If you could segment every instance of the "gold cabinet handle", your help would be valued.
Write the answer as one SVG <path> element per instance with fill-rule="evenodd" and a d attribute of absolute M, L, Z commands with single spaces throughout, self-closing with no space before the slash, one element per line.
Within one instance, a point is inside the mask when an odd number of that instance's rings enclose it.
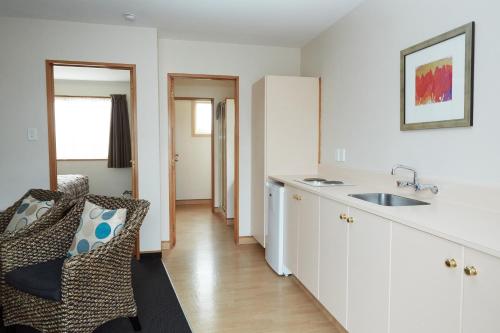
<path fill-rule="evenodd" d="M 352 217 L 348 217 L 346 221 L 348 221 L 346 222 L 351 224 L 354 223 L 354 218 Z"/>
<path fill-rule="evenodd" d="M 466 266 L 464 269 L 465 274 L 468 276 L 474 276 L 478 275 L 478 273 L 477 269 L 473 266 Z"/>
<path fill-rule="evenodd" d="M 341 221 L 342 220 L 347 220 L 348 217 L 346 213 L 341 213 L 339 217 Z"/>
<path fill-rule="evenodd" d="M 455 268 L 457 267 L 457 263 L 455 259 L 451 258 L 452 259 L 446 259 L 445 261 L 445 265 L 449 268 Z"/>
<path fill-rule="evenodd" d="M 296 194 L 294 194 L 293 196 L 293 200 L 294 199 L 299 201 L 302 200 L 302 197 Z"/>

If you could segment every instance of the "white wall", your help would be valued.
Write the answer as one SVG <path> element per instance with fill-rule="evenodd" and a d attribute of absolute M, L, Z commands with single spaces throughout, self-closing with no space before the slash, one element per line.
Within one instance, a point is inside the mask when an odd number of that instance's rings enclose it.
<path fill-rule="evenodd" d="M 211 136 L 192 136 L 192 112 L 195 101 L 187 100 L 177 100 L 175 103 L 175 131 L 176 153 L 179 154 L 179 159 L 176 165 L 176 200 L 211 199 Z"/>
<path fill-rule="evenodd" d="M 45 59 L 52 59 L 95 61 L 137 64 L 138 151 L 139 189 L 140 197 L 151 201 L 151 208 L 141 230 L 141 250 L 160 250 L 160 204 L 158 126 L 158 98 L 157 35 L 156 29 L 76 23 L 28 19 L 6 18 L 1 17 L 0 23 L 0 154 L 2 158 L 0 164 L 0 207 L 6 207 L 29 188 L 36 187 L 49 188 L 49 176 L 45 76 Z M 27 127 L 38 127 L 39 141 L 28 142 L 26 138 Z"/>
<path fill-rule="evenodd" d="M 214 98 L 214 110 L 216 113 L 218 103 L 230 97 L 234 97 L 234 82 L 231 80 L 202 80 L 178 78 L 179 79 L 175 79 L 174 90 L 174 95 L 177 97 L 197 97 Z M 215 171 L 214 178 L 215 187 L 214 190 L 214 207 L 219 207 L 221 200 L 220 190 L 221 184 L 221 175 L 219 147 L 217 143 L 217 137 L 215 137 L 214 154 L 215 159 L 214 164 Z M 219 133 L 218 122 L 214 121 L 214 133 Z"/>
<path fill-rule="evenodd" d="M 159 39 L 160 110 L 161 186 L 161 202 L 168 202 L 168 151 L 167 82 L 167 73 L 221 74 L 230 75 L 236 75 L 240 77 L 240 167 L 240 236 L 250 235 L 250 175 L 251 130 L 251 88 L 252 84 L 266 74 L 287 75 L 298 75 L 300 71 L 300 49 L 200 42 Z M 162 233 L 162 240 L 169 240 L 168 219 L 168 205 L 162 205 L 161 219 Z"/>
<path fill-rule="evenodd" d="M 415 166 L 424 176 L 462 182 L 495 185 L 500 185 L 500 155 L 498 151 L 500 114 L 497 99 L 499 86 L 497 77 L 500 70 L 500 45 L 498 41 L 500 2 L 488 0 L 440 0 L 399 1 L 395 0 L 367 0 L 349 14 L 302 49 L 302 75 L 322 76 L 323 92 L 322 162 L 334 164 L 335 148 L 347 148 L 347 162 L 336 165 L 388 172 L 392 164 L 400 162 Z M 399 128 L 400 50 L 474 20 L 476 24 L 476 32 L 474 94 L 474 126 L 470 128 L 460 128 L 401 132 Z"/>

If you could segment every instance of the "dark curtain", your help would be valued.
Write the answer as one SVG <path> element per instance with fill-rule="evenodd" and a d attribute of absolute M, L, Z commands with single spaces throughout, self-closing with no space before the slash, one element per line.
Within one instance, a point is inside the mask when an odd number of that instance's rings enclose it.
<path fill-rule="evenodd" d="M 109 147 L 108 162 L 108 168 L 126 168 L 131 167 L 131 148 L 130 129 L 128 111 L 126 95 L 111 95 L 112 104 Z"/>

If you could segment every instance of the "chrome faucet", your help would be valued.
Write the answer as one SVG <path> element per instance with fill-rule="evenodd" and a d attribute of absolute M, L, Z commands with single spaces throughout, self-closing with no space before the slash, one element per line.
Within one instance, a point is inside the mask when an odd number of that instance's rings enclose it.
<path fill-rule="evenodd" d="M 414 168 L 407 166 L 399 164 L 395 164 L 397 165 L 394 165 L 391 171 L 391 175 L 395 175 L 397 169 L 404 169 L 413 172 L 413 182 L 405 181 L 397 181 L 397 186 L 401 188 L 406 187 L 412 187 L 416 190 L 414 191 L 419 191 L 429 189 L 433 194 L 437 194 L 439 190 L 437 186 L 429 184 L 420 184 L 418 180 L 418 176 L 417 172 Z"/>

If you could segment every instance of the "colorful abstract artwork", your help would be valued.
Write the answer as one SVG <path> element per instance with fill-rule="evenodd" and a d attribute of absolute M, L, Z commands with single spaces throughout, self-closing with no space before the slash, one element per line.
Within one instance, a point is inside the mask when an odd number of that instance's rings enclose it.
<path fill-rule="evenodd" d="M 452 57 L 448 57 L 433 62 L 422 65 L 416 68 L 415 79 L 415 105 L 417 106 L 426 104 L 447 102 L 452 100 L 452 93 L 453 79 L 452 75 L 453 69 L 453 62 Z"/>
<path fill-rule="evenodd" d="M 400 52 L 400 130 L 404 131 L 413 130 L 436 129 L 458 127 L 469 127 L 473 125 L 473 98 L 474 40 L 474 21 L 407 48 Z"/>

